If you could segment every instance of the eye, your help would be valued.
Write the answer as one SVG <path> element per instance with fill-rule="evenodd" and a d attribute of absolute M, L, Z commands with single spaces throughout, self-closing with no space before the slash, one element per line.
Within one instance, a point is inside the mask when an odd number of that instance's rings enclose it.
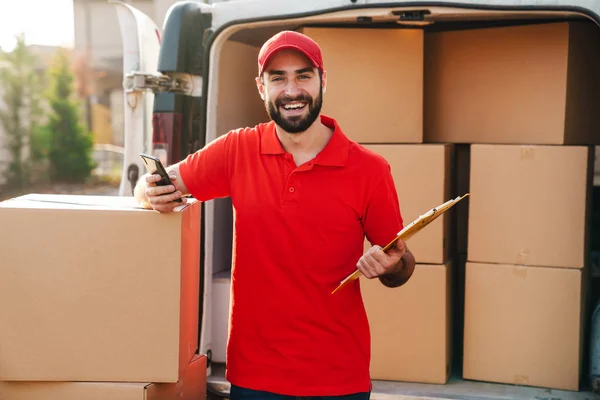
<path fill-rule="evenodd" d="M 310 76 L 308 75 L 301 75 L 300 74 L 299 79 L 305 80 L 310 79 Z"/>
<path fill-rule="evenodd" d="M 282 77 L 278 76 L 274 77 L 271 79 L 271 83 L 272 82 L 282 81 L 283 79 Z"/>

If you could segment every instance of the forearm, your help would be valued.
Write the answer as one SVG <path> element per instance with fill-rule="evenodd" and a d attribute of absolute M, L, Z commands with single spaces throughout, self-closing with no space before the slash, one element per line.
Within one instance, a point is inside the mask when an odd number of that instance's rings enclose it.
<path fill-rule="evenodd" d="M 406 251 L 401 259 L 394 269 L 387 273 L 379 277 L 380 282 L 384 285 L 388 287 L 393 288 L 401 286 L 405 284 L 410 278 L 413 274 L 416 262 L 414 256 L 410 251 L 406 250 Z"/>

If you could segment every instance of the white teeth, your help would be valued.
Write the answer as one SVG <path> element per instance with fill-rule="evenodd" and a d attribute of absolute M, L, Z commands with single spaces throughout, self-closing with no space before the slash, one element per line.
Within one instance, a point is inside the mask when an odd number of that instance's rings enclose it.
<path fill-rule="evenodd" d="M 305 104 L 303 103 L 294 103 L 292 104 L 283 105 L 285 109 L 290 110 L 298 109 L 304 107 Z"/>

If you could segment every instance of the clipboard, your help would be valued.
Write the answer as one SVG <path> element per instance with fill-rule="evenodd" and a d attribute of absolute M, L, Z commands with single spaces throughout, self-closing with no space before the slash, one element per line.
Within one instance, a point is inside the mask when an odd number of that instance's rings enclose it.
<path fill-rule="evenodd" d="M 381 249 L 385 252 L 399 239 L 406 241 L 432 222 L 449 209 L 469 195 L 469 192 L 467 194 L 457 197 L 429 210 L 401 230 L 393 240 Z M 362 274 L 359 270 L 357 270 L 342 281 L 335 290 L 333 290 L 331 294 L 335 294 L 339 290 L 347 284 L 352 281 L 359 278 Z"/>

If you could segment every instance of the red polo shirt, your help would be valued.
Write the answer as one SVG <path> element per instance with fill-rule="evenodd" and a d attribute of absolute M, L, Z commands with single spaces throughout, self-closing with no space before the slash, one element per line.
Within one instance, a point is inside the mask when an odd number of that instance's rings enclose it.
<path fill-rule="evenodd" d="M 356 270 L 356 263 L 362 255 L 365 234 L 372 244 L 386 245 L 403 227 L 398 200 L 389 165 L 384 158 L 349 140 L 333 119 L 323 116 L 320 121 L 334 130 L 331 140 L 316 158 L 297 167 L 292 156 L 283 149 L 277 137 L 274 122 L 229 132 L 188 157 L 180 165 L 181 178 L 193 196 L 202 200 L 231 196 L 235 222 L 230 331 L 227 352 L 226 378 L 233 384 L 248 388 L 298 396 L 339 395 L 370 391 L 370 331 L 357 280 L 334 295 L 332 291 L 346 276 Z"/>

